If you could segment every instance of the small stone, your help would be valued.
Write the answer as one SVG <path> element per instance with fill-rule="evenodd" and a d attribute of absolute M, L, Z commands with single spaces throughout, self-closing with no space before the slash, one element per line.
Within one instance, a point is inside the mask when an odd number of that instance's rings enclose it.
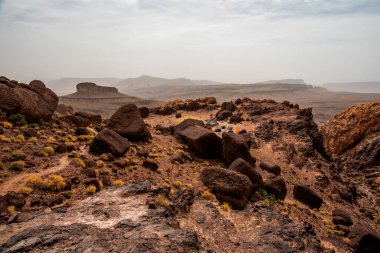
<path fill-rule="evenodd" d="M 152 159 L 146 159 L 145 161 L 144 159 L 142 166 L 149 169 L 153 171 L 157 171 L 158 167 L 159 167 L 157 163 Z"/>

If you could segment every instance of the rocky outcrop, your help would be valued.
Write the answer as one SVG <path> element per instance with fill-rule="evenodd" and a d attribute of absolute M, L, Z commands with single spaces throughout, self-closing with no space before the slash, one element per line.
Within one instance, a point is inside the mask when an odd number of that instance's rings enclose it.
<path fill-rule="evenodd" d="M 262 177 L 251 165 L 241 158 L 237 158 L 229 167 L 229 169 L 240 173 L 248 177 L 250 180 L 252 184 L 252 192 L 256 191 L 261 187 L 263 183 L 263 179 Z"/>
<path fill-rule="evenodd" d="M 200 156 L 204 158 L 221 158 L 221 146 L 222 142 L 220 137 L 218 137 L 213 131 L 198 125 L 194 126 L 190 126 L 177 133 L 179 139 L 189 146 L 189 148 L 195 152 Z"/>
<path fill-rule="evenodd" d="M 238 158 L 242 158 L 243 159 L 250 164 L 253 165 L 255 164 L 256 160 L 250 153 L 250 142 L 245 136 L 245 135 L 233 133 L 223 133 L 222 137 L 223 153 L 223 158 L 226 165 L 227 166 L 228 166 L 234 161 Z"/>
<path fill-rule="evenodd" d="M 140 107 L 139 110 L 142 118 L 147 118 L 149 115 L 149 108 L 145 107 Z"/>
<path fill-rule="evenodd" d="M 174 134 L 176 135 L 181 131 L 185 129 L 190 126 L 199 126 L 204 127 L 205 125 L 203 121 L 201 120 L 193 119 L 189 118 L 191 119 L 186 119 L 184 120 L 180 123 L 175 126 L 173 130 L 174 130 Z"/>
<path fill-rule="evenodd" d="M 279 175 L 281 174 L 281 170 L 280 166 L 273 164 L 262 162 L 261 162 L 259 166 L 261 169 L 266 171 L 270 173 L 275 175 Z"/>
<path fill-rule="evenodd" d="M 205 97 L 203 98 L 199 98 L 194 100 L 190 99 L 188 99 L 184 101 L 179 99 L 167 102 L 166 104 L 160 107 L 152 109 L 155 114 L 164 115 L 169 115 L 179 110 L 190 111 L 195 111 L 201 109 L 207 108 L 214 109 L 216 106 L 217 100 L 213 97 Z"/>
<path fill-rule="evenodd" d="M 308 187 L 303 185 L 295 185 L 293 190 L 293 194 L 296 199 L 302 202 L 312 208 L 320 208 L 323 202 L 322 198 L 314 191 Z"/>
<path fill-rule="evenodd" d="M 37 80 L 33 81 L 28 85 L 14 81 L 10 81 L 9 79 L 2 77 L 0 84 L 0 109 L 8 115 L 15 113 L 22 113 L 29 120 L 33 121 L 50 117 L 58 107 L 58 98 L 56 94 L 45 86 L 44 82 Z"/>
<path fill-rule="evenodd" d="M 107 127 L 112 130 L 116 132 L 122 136 L 128 138 L 129 140 L 142 141 L 146 141 L 152 137 L 142 118 L 139 110 L 136 105 L 132 104 L 128 104 L 121 107 L 113 114 L 108 123 Z"/>
<path fill-rule="evenodd" d="M 334 209 L 332 214 L 333 216 L 333 223 L 337 225 L 340 225 L 349 226 L 353 225 L 353 223 L 352 219 L 349 214 L 345 211 L 341 209 Z"/>
<path fill-rule="evenodd" d="M 380 250 L 380 235 L 370 228 L 371 227 L 366 224 L 362 223 L 358 223 L 353 226 L 353 227 L 348 237 L 350 239 L 350 243 L 356 253 L 372 253 L 379 252 Z"/>
<path fill-rule="evenodd" d="M 219 201 L 224 202 L 230 203 L 233 208 L 238 209 L 243 209 L 247 203 L 247 199 L 252 191 L 252 183 L 248 177 L 238 172 L 232 170 L 220 168 L 205 168 L 202 172 L 200 177 L 202 182 L 215 194 Z"/>
<path fill-rule="evenodd" d="M 61 120 L 61 121 L 73 126 L 80 127 L 86 127 L 90 125 L 91 123 L 89 119 L 88 118 L 75 115 L 66 115 L 58 118 Z"/>
<path fill-rule="evenodd" d="M 223 111 L 219 111 L 216 115 L 216 118 L 219 120 L 223 120 L 233 115 L 233 113 L 231 111 L 227 110 L 221 110 Z"/>
<path fill-rule="evenodd" d="M 58 106 L 56 110 L 56 112 L 59 116 L 63 116 L 70 115 L 74 114 L 74 109 L 70 106 L 68 106 L 64 104 L 58 104 Z"/>
<path fill-rule="evenodd" d="M 100 124 L 102 122 L 102 118 L 101 115 L 97 114 L 87 113 L 89 112 L 85 112 L 79 111 L 81 112 L 75 112 L 75 114 L 73 115 L 85 118 L 87 118 L 91 124 Z"/>
<path fill-rule="evenodd" d="M 287 194 L 287 189 L 285 181 L 282 177 L 277 176 L 277 177 L 271 179 L 267 181 L 263 184 L 263 189 L 265 189 L 268 193 L 272 194 L 278 199 L 284 200 Z"/>
<path fill-rule="evenodd" d="M 372 133 L 380 133 L 380 103 L 364 103 L 352 107 L 336 115 L 321 128 L 321 132 L 323 136 L 323 143 L 326 150 L 331 157 L 331 158 L 335 159 L 349 149 L 353 148 L 355 146 Z"/>
<path fill-rule="evenodd" d="M 104 93 L 117 93 L 118 91 L 118 89 L 114 87 L 99 86 L 94 83 L 88 82 L 83 82 L 85 83 L 81 83 L 77 84 L 77 92 L 80 93 L 89 93 L 93 94 Z"/>
<path fill-rule="evenodd" d="M 117 133 L 109 129 L 103 129 L 94 139 L 90 145 L 90 152 L 97 154 L 110 153 L 116 157 L 119 157 L 123 155 L 129 150 L 130 146 L 128 140 L 124 138 Z"/>

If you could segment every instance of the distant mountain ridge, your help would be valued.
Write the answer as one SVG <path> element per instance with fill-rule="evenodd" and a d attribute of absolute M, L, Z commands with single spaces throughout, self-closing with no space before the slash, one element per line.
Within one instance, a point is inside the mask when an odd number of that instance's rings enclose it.
<path fill-rule="evenodd" d="M 258 84 L 301 84 L 306 85 L 305 81 L 302 79 L 283 79 L 279 80 L 272 80 L 255 83 Z"/>
<path fill-rule="evenodd" d="M 127 91 L 130 89 L 141 89 L 157 87 L 164 86 L 172 86 L 185 87 L 215 85 L 232 84 L 206 80 L 194 80 L 186 78 L 172 78 L 174 79 L 157 77 L 147 75 L 143 75 L 135 78 L 126 78 L 124 79 L 108 77 L 102 78 L 82 78 L 68 77 L 62 78 L 48 82 L 47 86 L 53 90 L 59 95 L 64 95 L 71 94 L 75 92 L 75 87 L 78 83 L 89 82 L 95 83 L 102 86 L 110 86 L 115 87 L 123 91 Z M 254 83 L 252 84 L 295 84 L 306 85 L 303 79 L 282 79 L 280 80 L 272 80 Z"/>
<path fill-rule="evenodd" d="M 327 83 L 320 86 L 325 88 L 329 89 L 327 90 L 336 91 L 357 92 L 358 93 L 380 93 L 380 82 L 376 81 L 371 81 L 373 82 L 347 82 L 331 83 Z"/>
<path fill-rule="evenodd" d="M 177 78 L 173 79 L 163 78 L 145 75 L 135 78 L 127 78 L 115 83 L 115 86 L 121 89 L 134 88 L 145 88 L 161 86 L 175 86 L 202 85 L 213 85 L 220 84 L 219 82 L 204 80 L 193 80 L 185 78 Z"/>

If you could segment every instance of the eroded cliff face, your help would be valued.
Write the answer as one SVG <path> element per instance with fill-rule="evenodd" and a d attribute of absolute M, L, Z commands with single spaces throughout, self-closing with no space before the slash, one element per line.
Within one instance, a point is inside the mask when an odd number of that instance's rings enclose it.
<path fill-rule="evenodd" d="M 88 82 L 83 82 L 85 83 L 81 83 L 77 84 L 77 92 L 80 93 L 101 94 L 104 93 L 118 93 L 118 89 L 114 87 L 99 86 L 94 83 Z"/>
<path fill-rule="evenodd" d="M 372 134 L 380 134 L 380 103 L 365 103 L 353 106 L 331 118 L 320 130 L 324 137 L 324 147 L 331 157 L 332 159 L 336 159 L 345 152 L 353 148 L 354 148 L 368 136 Z"/>

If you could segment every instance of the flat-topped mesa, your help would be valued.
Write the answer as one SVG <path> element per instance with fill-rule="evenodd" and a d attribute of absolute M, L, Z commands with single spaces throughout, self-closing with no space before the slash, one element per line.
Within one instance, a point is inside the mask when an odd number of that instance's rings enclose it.
<path fill-rule="evenodd" d="M 114 87 L 99 86 L 94 83 L 90 82 L 83 82 L 85 83 L 81 83 L 77 84 L 77 93 L 87 93 L 94 94 L 111 93 L 118 93 L 118 89 Z"/>

